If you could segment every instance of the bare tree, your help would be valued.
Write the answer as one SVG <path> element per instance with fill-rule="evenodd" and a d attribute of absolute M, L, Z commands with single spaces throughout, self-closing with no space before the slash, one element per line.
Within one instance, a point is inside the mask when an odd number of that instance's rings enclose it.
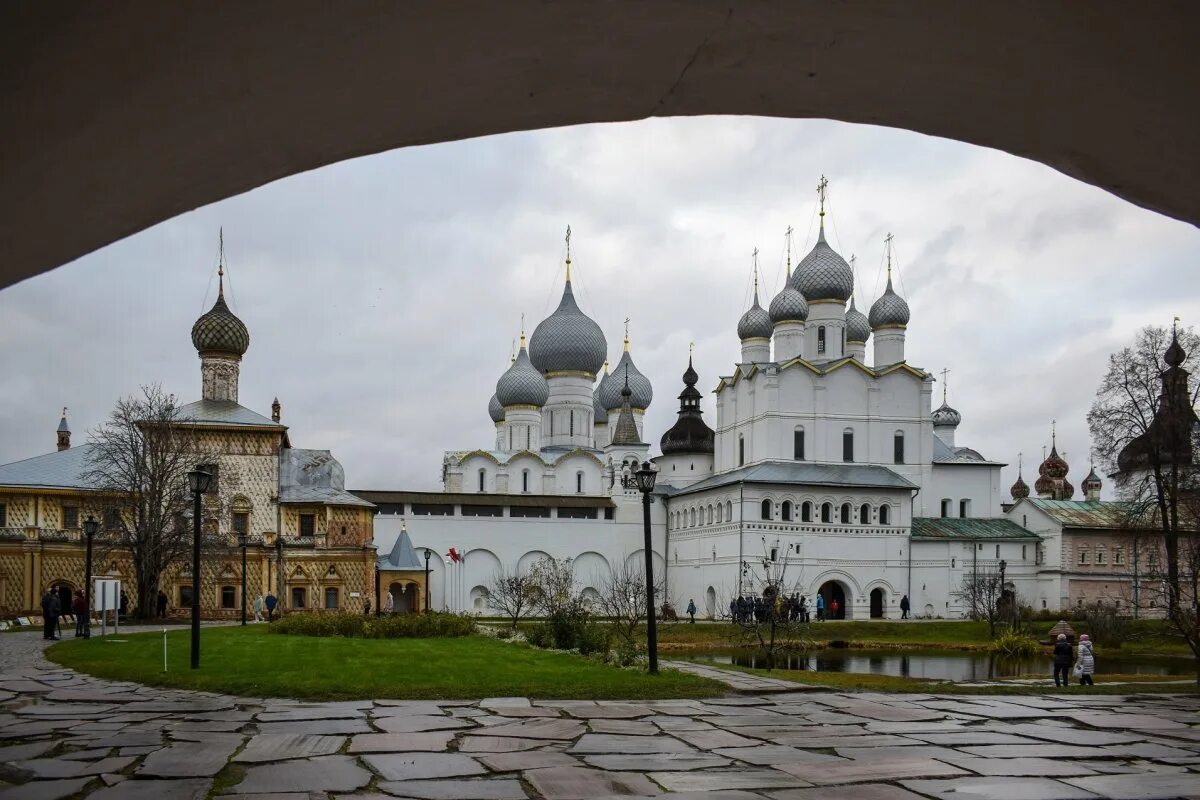
<path fill-rule="evenodd" d="M 133 562 L 137 617 L 146 618 L 152 616 L 162 574 L 171 566 L 186 561 L 192 544 L 191 509 L 187 473 L 205 459 L 192 424 L 181 416 L 173 395 L 165 394 L 158 385 L 144 386 L 141 395 L 119 399 L 108 420 L 90 433 L 90 451 L 83 476 L 86 484 L 96 489 L 103 500 L 101 551 L 116 549 L 127 553 Z M 207 534 L 215 535 L 215 524 Z"/>
<path fill-rule="evenodd" d="M 586 602 L 576 590 L 573 558 L 557 559 L 551 557 L 546 557 L 536 562 L 530 572 L 534 585 L 534 595 L 537 609 L 540 615 L 551 618 L 577 615 L 586 611 Z"/>
<path fill-rule="evenodd" d="M 794 545 L 787 545 L 780 554 L 778 547 L 768 548 L 765 536 L 763 542 L 763 555 L 761 559 L 744 561 L 742 565 L 742 592 L 755 598 L 755 607 L 750 613 L 741 615 L 735 620 L 741 629 L 744 638 L 764 656 L 768 669 L 773 669 L 778 656 L 792 652 L 807 652 L 814 647 L 808 623 L 799 618 L 797 605 L 786 594 L 788 569 Z"/>
<path fill-rule="evenodd" d="M 997 624 L 1007 618 L 1008 612 L 1007 604 L 1002 601 L 1006 598 L 1000 570 L 993 566 L 985 566 L 964 574 L 959 589 L 953 594 L 967 609 L 969 619 L 986 621 L 989 626 L 989 635 L 995 639 Z"/>
<path fill-rule="evenodd" d="M 518 570 L 510 572 L 501 566 L 493 575 L 489 588 L 489 604 L 511 619 L 512 629 L 515 630 L 521 618 L 533 610 L 536 593 L 536 580 L 532 574 Z"/>
<path fill-rule="evenodd" d="M 1118 477 L 1118 493 L 1126 508 L 1125 527 L 1131 530 L 1155 531 L 1157 541 L 1148 548 L 1153 554 L 1160 545 L 1164 563 L 1146 581 L 1138 580 L 1139 594 L 1160 587 L 1165 597 L 1165 615 L 1174 632 L 1186 641 L 1195 656 L 1200 660 L 1200 630 L 1197 626 L 1196 564 L 1190 563 L 1197 548 L 1197 515 L 1200 511 L 1200 474 L 1193 462 L 1200 430 L 1194 410 L 1200 387 L 1189 388 L 1188 376 L 1200 362 L 1200 338 L 1190 330 L 1170 330 L 1151 326 L 1140 331 L 1133 345 L 1113 354 L 1088 416 L 1095 458 Z"/>
<path fill-rule="evenodd" d="M 646 599 L 646 581 L 644 567 L 635 560 L 626 559 L 618 566 L 595 578 L 599 591 L 598 609 L 601 615 L 611 620 L 612 630 L 618 642 L 618 651 L 623 663 L 630 663 L 642 648 L 643 637 L 641 627 L 647 616 Z M 663 577 L 655 580 L 655 597 L 662 596 L 664 589 Z"/>

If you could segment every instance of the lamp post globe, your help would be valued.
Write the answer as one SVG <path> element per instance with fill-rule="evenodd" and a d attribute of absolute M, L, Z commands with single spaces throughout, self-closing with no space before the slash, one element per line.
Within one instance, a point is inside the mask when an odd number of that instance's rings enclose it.
<path fill-rule="evenodd" d="M 200 567 L 202 496 L 209 491 L 212 481 L 212 470 L 206 465 L 198 465 L 195 469 L 187 473 L 189 488 L 193 495 L 193 547 L 191 613 L 191 642 L 190 665 L 191 669 L 198 669 L 200 660 L 200 594 L 201 580 Z"/>
<path fill-rule="evenodd" d="M 85 564 L 85 572 L 83 589 L 84 595 L 84 622 L 83 635 L 85 639 L 90 638 L 92 566 L 93 541 L 100 525 L 92 516 L 88 516 L 83 525 L 86 541 Z"/>
<path fill-rule="evenodd" d="M 247 624 L 247 578 L 246 574 L 247 562 L 247 554 L 248 536 L 244 533 L 239 533 L 237 537 L 238 543 L 241 550 L 242 561 L 241 568 L 241 623 L 243 626 Z"/>

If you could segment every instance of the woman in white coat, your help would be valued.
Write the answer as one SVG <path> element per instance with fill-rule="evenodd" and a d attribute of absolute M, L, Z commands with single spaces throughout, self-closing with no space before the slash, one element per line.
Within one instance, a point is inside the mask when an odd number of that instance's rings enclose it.
<path fill-rule="evenodd" d="M 1080 685 L 1094 686 L 1093 677 L 1095 670 L 1095 661 L 1092 642 L 1087 634 L 1082 634 L 1079 641 L 1077 657 L 1077 669 Z"/>

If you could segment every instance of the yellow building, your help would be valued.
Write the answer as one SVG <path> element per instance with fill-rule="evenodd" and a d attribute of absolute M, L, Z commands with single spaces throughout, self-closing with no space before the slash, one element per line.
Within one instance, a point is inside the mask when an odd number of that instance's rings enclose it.
<path fill-rule="evenodd" d="M 247 534 L 246 602 L 252 614 L 257 597 L 275 594 L 282 612 L 324 610 L 363 612 L 367 603 L 376 608 L 377 561 L 373 538 L 374 505 L 345 491 L 343 467 L 328 451 L 293 448 L 276 399 L 269 419 L 237 403 L 240 362 L 249 346 L 249 332 L 223 298 L 223 269 L 218 297 L 212 309 L 195 321 L 191 338 L 201 360 L 202 399 L 179 408 L 179 417 L 195 427 L 198 448 L 216 465 L 216 491 L 204 500 L 208 534 L 201 567 L 201 607 L 206 618 L 238 617 L 242 607 L 242 554 L 237 545 L 238 534 Z M 40 598 L 49 587 L 73 590 L 83 585 L 85 552 L 82 522 L 93 516 L 104 528 L 103 497 L 87 484 L 93 449 L 88 443 L 72 447 L 65 409 L 56 434 L 57 451 L 0 467 L 0 618 L 40 613 Z M 120 578 L 133 607 L 139 603 L 130 552 L 96 546 L 92 574 Z M 160 580 L 170 614 L 186 614 L 191 602 L 192 580 L 190 558 L 169 567 Z M 425 573 L 414 571 L 404 581 L 423 587 Z"/>

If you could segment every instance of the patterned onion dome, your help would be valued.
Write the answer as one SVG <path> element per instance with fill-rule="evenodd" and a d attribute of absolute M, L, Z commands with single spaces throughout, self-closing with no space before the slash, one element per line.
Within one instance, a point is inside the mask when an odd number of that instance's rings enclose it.
<path fill-rule="evenodd" d="M 499 379 L 496 386 L 496 397 L 503 407 L 519 405 L 543 406 L 549 397 L 548 383 L 541 373 L 532 365 L 522 335 L 521 346 L 516 359 L 506 372 Z"/>
<path fill-rule="evenodd" d="M 890 274 L 884 294 L 877 299 L 870 309 L 869 318 L 869 325 L 873 330 L 888 326 L 904 327 L 908 324 L 910 317 L 910 310 L 907 302 L 894 291 Z"/>
<path fill-rule="evenodd" d="M 853 273 L 850 265 L 826 242 L 822 226 L 817 242 L 813 248 L 799 263 L 790 280 L 791 285 L 800 291 L 809 302 L 821 300 L 838 300 L 844 302 L 850 299 L 854 285 Z"/>
<path fill-rule="evenodd" d="M 571 283 L 568 277 L 560 303 L 556 310 L 536 327 L 529 341 L 529 356 L 533 365 L 543 373 L 566 371 L 584 372 L 593 375 L 597 374 L 606 358 L 607 342 L 600 327 L 580 310 L 574 298 Z"/>
<path fill-rule="evenodd" d="M 1049 495 L 1053 493 L 1054 483 L 1052 479 L 1045 475 L 1041 475 L 1035 482 L 1034 487 L 1035 492 L 1040 496 L 1043 495 Z"/>
<path fill-rule="evenodd" d="M 1068 481 L 1064 479 L 1063 484 L 1062 497 L 1058 499 L 1071 500 L 1075 494 L 1075 487 Z"/>
<path fill-rule="evenodd" d="M 747 312 L 740 319 L 737 328 L 739 340 L 745 340 L 755 338 L 771 338 L 773 331 L 773 326 L 770 314 L 760 306 L 756 290 L 753 304 Z"/>
<path fill-rule="evenodd" d="M 1069 470 L 1069 466 L 1065 460 L 1061 458 L 1057 452 L 1056 445 L 1052 445 L 1051 453 L 1039 467 L 1039 473 L 1044 476 L 1053 479 L 1065 478 Z"/>
<path fill-rule="evenodd" d="M 933 425 L 937 427 L 945 426 L 956 427 L 961 423 L 961 414 L 944 402 L 939 408 L 933 411 L 931 416 Z"/>
<path fill-rule="evenodd" d="M 212 309 L 196 320 L 191 331 L 191 336 L 194 347 L 201 353 L 223 353 L 241 357 L 248 350 L 250 339 L 247 327 L 227 306 L 224 298 L 222 282 L 217 299 Z"/>
<path fill-rule="evenodd" d="M 773 324 L 778 324 L 786 322 L 806 322 L 809 311 L 808 304 L 803 294 L 789 283 L 777 294 L 770 304 L 769 315 Z"/>
<path fill-rule="evenodd" d="M 494 423 L 498 423 L 503 422 L 505 418 L 505 411 L 497 396 L 494 394 L 489 401 L 488 410 L 490 416 Z"/>
<path fill-rule="evenodd" d="M 599 382 L 593 391 L 593 401 L 594 423 L 600 425 L 606 425 L 608 420 L 607 415 L 607 411 L 601 401 L 601 394 L 605 389 L 606 385 L 613 380 L 609 373 L 607 360 L 604 366 L 604 373 Z"/>
<path fill-rule="evenodd" d="M 628 373 L 628 384 L 631 391 L 630 405 L 632 409 L 646 410 L 653 399 L 653 390 L 650 382 L 637 368 L 633 363 L 630 352 L 626 349 L 606 384 L 602 382 L 595 395 L 599 397 L 600 404 L 608 411 L 620 409 L 622 402 L 622 392 L 626 375 Z"/>
<path fill-rule="evenodd" d="M 1010 490 L 1011 497 L 1015 500 L 1017 500 L 1028 497 L 1030 493 L 1030 487 L 1024 482 L 1023 477 L 1019 475 L 1017 480 L 1012 486 Z"/>
<path fill-rule="evenodd" d="M 867 316 L 856 308 L 853 295 L 850 301 L 850 307 L 846 313 L 846 341 L 864 343 L 869 339 L 871 329 Z"/>

